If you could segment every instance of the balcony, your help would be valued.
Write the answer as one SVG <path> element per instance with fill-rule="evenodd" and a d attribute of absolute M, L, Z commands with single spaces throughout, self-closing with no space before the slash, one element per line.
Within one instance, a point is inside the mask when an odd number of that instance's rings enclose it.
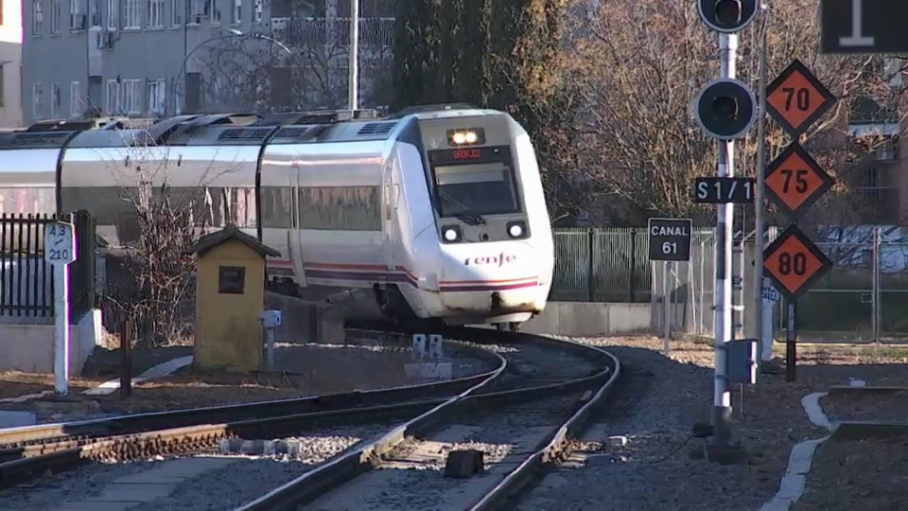
<path fill-rule="evenodd" d="M 291 48 L 318 47 L 327 47 L 330 51 L 345 50 L 349 46 L 350 18 L 272 18 L 272 31 L 275 38 Z M 394 18 L 361 18 L 359 24 L 360 37 L 359 42 L 361 51 L 372 52 L 380 52 L 392 48 L 394 38 Z"/>

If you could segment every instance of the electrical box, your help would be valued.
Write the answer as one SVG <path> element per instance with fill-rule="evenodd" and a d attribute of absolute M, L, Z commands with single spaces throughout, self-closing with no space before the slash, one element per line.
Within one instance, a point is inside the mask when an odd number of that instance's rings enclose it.
<path fill-rule="evenodd" d="M 260 317 L 264 328 L 274 328 L 282 326 L 282 312 L 279 310 L 266 310 L 261 312 Z"/>
<path fill-rule="evenodd" d="M 756 352 L 758 339 L 736 339 L 726 343 L 726 375 L 730 384 L 752 384 L 756 383 L 756 378 L 757 364 L 752 361 L 752 358 Z"/>

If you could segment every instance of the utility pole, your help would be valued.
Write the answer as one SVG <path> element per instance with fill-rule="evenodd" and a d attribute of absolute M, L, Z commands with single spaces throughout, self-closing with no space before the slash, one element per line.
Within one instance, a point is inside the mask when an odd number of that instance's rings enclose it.
<path fill-rule="evenodd" d="M 349 68 L 348 81 L 348 108 L 352 111 L 358 110 L 358 61 L 359 39 L 359 0 L 350 0 L 351 4 L 350 9 L 350 30 L 348 64 Z"/>

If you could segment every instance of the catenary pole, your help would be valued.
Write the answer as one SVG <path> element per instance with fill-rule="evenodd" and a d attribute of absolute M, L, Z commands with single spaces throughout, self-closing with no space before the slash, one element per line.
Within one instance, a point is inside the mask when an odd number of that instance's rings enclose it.
<path fill-rule="evenodd" d="M 769 20 L 768 6 L 764 3 L 761 7 L 762 12 L 761 35 L 761 48 L 758 93 L 759 100 L 758 115 L 757 140 L 758 146 L 756 168 L 756 184 L 754 196 L 755 233 L 754 240 L 754 315 L 755 327 L 753 331 L 757 340 L 756 359 L 753 363 L 760 364 L 772 358 L 772 344 L 764 345 L 763 317 L 764 313 L 763 288 L 768 285 L 764 280 L 764 274 L 763 270 L 765 241 L 764 236 L 765 227 L 764 210 L 766 154 L 765 126 L 766 122 L 766 113 L 767 61 L 768 55 L 767 35 Z"/>
<path fill-rule="evenodd" d="M 357 110 L 358 106 L 358 61 L 359 39 L 359 0 L 350 0 L 350 32 L 348 56 L 348 65 L 349 69 L 348 80 L 348 106 L 350 110 Z"/>

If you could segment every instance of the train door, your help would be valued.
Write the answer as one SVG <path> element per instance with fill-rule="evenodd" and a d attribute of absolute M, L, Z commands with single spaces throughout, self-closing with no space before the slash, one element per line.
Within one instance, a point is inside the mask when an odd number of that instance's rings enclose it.
<path fill-rule="evenodd" d="M 288 247 L 289 255 L 297 282 L 301 286 L 307 286 L 303 256 L 303 250 L 302 237 L 300 231 L 300 206 L 299 202 L 300 196 L 300 169 L 299 165 L 293 165 L 288 172 L 288 185 L 287 192 L 290 196 L 289 199 L 290 219 L 288 233 Z"/>
<path fill-rule="evenodd" d="M 395 235 L 395 216 L 394 211 L 396 207 L 397 195 L 396 184 L 393 177 L 393 165 L 387 165 L 384 170 L 383 183 L 383 202 L 382 237 L 385 262 L 387 269 L 394 271 L 396 268 L 394 257 L 394 248 L 399 241 Z"/>

